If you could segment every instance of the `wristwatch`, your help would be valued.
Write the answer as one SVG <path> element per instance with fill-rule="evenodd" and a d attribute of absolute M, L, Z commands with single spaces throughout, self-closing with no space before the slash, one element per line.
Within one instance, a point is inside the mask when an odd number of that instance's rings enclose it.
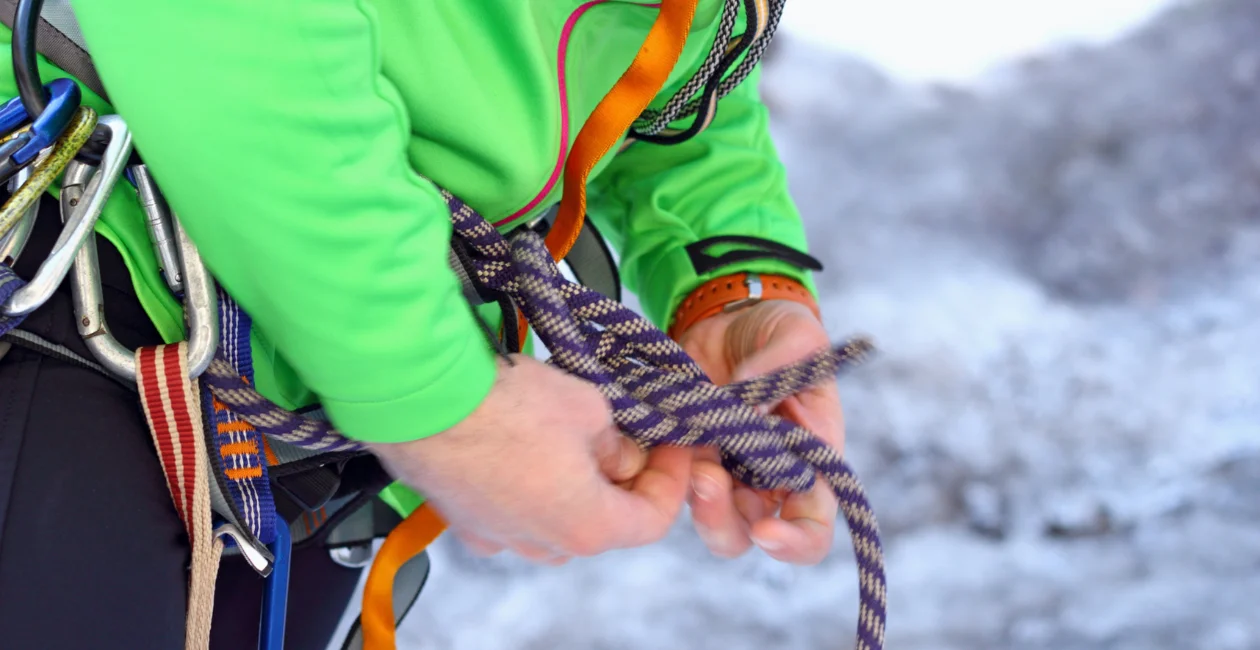
<path fill-rule="evenodd" d="M 821 318 L 817 303 L 813 296 L 802 284 L 787 276 L 751 273 L 738 273 L 713 279 L 703 284 L 686 297 L 677 310 L 668 332 L 669 336 L 675 339 L 697 322 L 721 312 L 730 312 L 767 300 L 789 300 L 807 305 L 816 316 Z"/>

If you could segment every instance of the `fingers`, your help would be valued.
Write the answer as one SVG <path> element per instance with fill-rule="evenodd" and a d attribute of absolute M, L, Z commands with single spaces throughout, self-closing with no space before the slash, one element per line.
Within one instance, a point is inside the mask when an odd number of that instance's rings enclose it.
<path fill-rule="evenodd" d="M 829 485 L 819 479 L 808 493 L 791 493 L 783 503 L 779 518 L 769 517 L 754 521 L 750 532 L 753 542 L 770 556 L 781 561 L 796 564 L 817 564 L 830 552 L 833 539 L 838 503 Z"/>
<path fill-rule="evenodd" d="M 595 511 L 600 518 L 588 527 L 589 532 L 574 541 L 576 548 L 571 549 L 575 555 L 591 555 L 615 548 L 626 548 L 653 543 L 664 537 L 681 510 L 690 482 L 691 459 L 692 453 L 690 449 L 662 446 L 652 450 L 642 471 L 633 480 L 628 490 L 609 485 L 599 491 L 600 503 L 595 504 Z"/>
<path fill-rule="evenodd" d="M 735 558 L 746 552 L 751 546 L 748 531 L 748 522 L 737 508 L 731 477 L 721 466 L 707 460 L 695 462 L 692 471 L 692 493 L 691 504 L 693 521 L 698 535 L 714 555 L 725 558 Z"/>

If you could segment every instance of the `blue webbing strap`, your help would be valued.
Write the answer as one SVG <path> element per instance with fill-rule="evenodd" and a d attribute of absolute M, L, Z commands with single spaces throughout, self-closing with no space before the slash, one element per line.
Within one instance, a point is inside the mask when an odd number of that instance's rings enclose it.
<path fill-rule="evenodd" d="M 215 472 L 226 489 L 226 496 L 242 525 L 263 544 L 271 544 L 276 540 L 277 515 L 270 485 L 262 436 L 255 428 L 213 397 L 205 383 L 200 383 L 211 426 L 213 453 L 209 454 Z M 250 344 L 251 319 L 229 295 L 219 287 L 218 292 L 220 327 L 220 353 L 246 382 L 252 384 L 254 374 Z"/>
<path fill-rule="evenodd" d="M 0 337 L 21 324 L 26 316 L 12 317 L 5 316 L 3 307 L 18 290 L 27 284 L 6 265 L 0 264 Z"/>

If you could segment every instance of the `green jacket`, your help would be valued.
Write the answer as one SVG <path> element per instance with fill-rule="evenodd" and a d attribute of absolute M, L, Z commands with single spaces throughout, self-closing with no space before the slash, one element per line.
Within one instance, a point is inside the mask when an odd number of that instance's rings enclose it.
<path fill-rule="evenodd" d="M 656 15 L 656 8 L 623 1 L 583 3 L 579 0 L 110 0 L 71 0 L 113 107 L 84 88 L 85 104 L 124 116 L 150 168 L 217 279 L 253 318 L 256 384 L 265 395 L 290 408 L 321 402 L 336 426 L 352 439 L 401 442 L 441 432 L 467 416 L 488 393 L 495 370 L 493 356 L 445 261 L 451 226 L 437 183 L 504 227 L 539 214 L 562 196 L 558 170 L 562 133 L 572 142 L 587 117 L 633 59 Z M 663 327 L 681 298 L 700 283 L 682 247 L 717 234 L 751 234 L 805 250 L 804 232 L 771 138 L 754 76 L 722 101 L 714 124 L 682 146 L 640 144 L 605 157 L 591 175 L 589 214 L 619 254 L 622 276 L 652 320 Z M 132 187 L 122 182 L 115 191 L 97 229 L 124 254 L 143 305 L 168 341 L 183 337 L 179 306 L 161 282 Z M 685 53 L 654 106 L 660 106 L 694 73 L 717 32 L 721 0 L 701 0 Z M 710 275 L 752 270 L 810 279 L 785 263 L 757 262 L 722 269 Z M 0 95 L 16 96 L 7 45 L 0 61 Z M 40 59 L 45 80 L 69 75 Z M 562 56 L 565 68 L 562 88 L 557 64 Z"/>

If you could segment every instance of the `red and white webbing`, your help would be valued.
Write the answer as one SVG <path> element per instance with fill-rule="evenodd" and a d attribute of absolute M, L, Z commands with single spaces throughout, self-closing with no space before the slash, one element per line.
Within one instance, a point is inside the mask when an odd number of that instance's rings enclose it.
<path fill-rule="evenodd" d="M 205 431 L 197 381 L 189 378 L 186 342 L 143 348 L 136 351 L 137 381 L 142 404 L 175 507 L 185 526 L 190 540 L 192 555 L 186 627 L 186 649 L 201 650 L 208 648 L 216 577 L 224 542 L 213 534 L 210 495 L 210 467 L 204 440 Z"/>

